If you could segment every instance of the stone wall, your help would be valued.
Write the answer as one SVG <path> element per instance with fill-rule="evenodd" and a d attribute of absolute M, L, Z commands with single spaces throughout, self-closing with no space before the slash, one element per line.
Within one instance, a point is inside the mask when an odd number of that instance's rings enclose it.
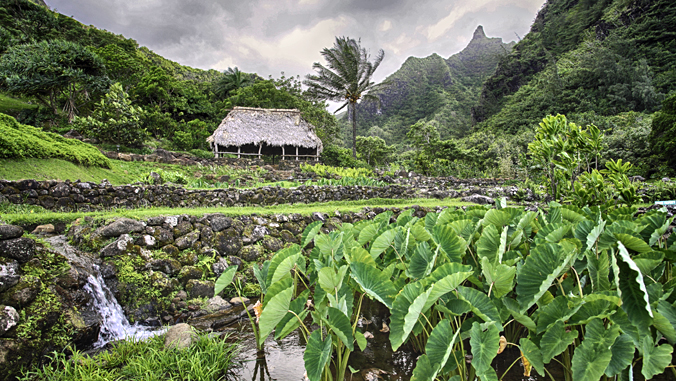
<path fill-rule="evenodd" d="M 146 207 L 170 207 L 249 206 L 269 205 L 380 198 L 405 199 L 415 197 L 417 192 L 413 188 L 399 185 L 390 185 L 383 187 L 341 186 L 300 186 L 296 188 L 266 187 L 251 189 L 239 189 L 231 188 L 207 190 L 188 190 L 182 187 L 161 185 L 131 186 L 113 186 L 107 183 L 46 181 L 27 180 L 15 181 L 0 180 L 0 203 L 7 201 L 16 204 L 38 205 L 50 210 L 78 211 L 87 211 L 121 207 L 127 208 Z"/>

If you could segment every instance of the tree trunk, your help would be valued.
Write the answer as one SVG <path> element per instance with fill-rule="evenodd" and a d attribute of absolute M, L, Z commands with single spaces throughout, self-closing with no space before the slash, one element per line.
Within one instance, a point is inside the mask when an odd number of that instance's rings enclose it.
<path fill-rule="evenodd" d="M 353 156 L 356 160 L 356 102 L 351 102 L 350 105 L 352 109 L 352 128 L 353 142 L 352 140 L 353 146 L 353 150 L 352 148 L 353 154 Z"/>

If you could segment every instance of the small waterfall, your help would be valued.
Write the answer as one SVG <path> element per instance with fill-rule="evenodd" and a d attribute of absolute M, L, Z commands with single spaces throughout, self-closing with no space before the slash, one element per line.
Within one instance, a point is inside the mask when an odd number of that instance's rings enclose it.
<path fill-rule="evenodd" d="M 101 328 L 97 342 L 93 344 L 93 348 L 100 348 L 109 342 L 129 338 L 140 340 L 159 334 L 163 333 L 165 329 L 161 329 L 141 326 L 137 324 L 131 325 L 125 315 L 121 307 L 103 280 L 98 270 L 98 266 L 94 265 L 96 276 L 89 274 L 88 282 L 84 287 L 93 297 L 92 303 L 94 308 L 99 312 L 102 318 Z"/>

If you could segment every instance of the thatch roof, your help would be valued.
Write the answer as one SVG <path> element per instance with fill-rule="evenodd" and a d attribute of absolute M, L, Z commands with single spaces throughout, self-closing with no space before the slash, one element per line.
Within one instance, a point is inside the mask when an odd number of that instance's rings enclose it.
<path fill-rule="evenodd" d="M 221 123 L 214 133 L 206 141 L 223 146 L 242 146 L 248 144 L 257 145 L 262 142 L 268 145 L 280 147 L 286 145 L 317 149 L 318 153 L 322 151 L 323 146 L 321 141 L 314 132 L 314 127 L 303 119 L 298 109 L 267 109 L 243 107 L 235 107 Z"/>

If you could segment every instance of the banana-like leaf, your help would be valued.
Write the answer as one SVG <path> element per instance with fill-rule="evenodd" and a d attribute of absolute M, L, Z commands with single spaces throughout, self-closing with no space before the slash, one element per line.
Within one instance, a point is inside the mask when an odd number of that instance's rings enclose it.
<path fill-rule="evenodd" d="M 314 221 L 307 226 L 304 230 L 301 237 L 302 247 L 303 248 L 307 247 L 308 244 L 313 241 L 316 235 L 317 235 L 323 224 L 321 221 Z"/>
<path fill-rule="evenodd" d="M 610 349 L 612 356 L 609 364 L 604 373 L 608 377 L 612 377 L 619 374 L 630 365 L 633 359 L 635 351 L 634 345 L 630 336 L 626 334 L 619 335 Z"/>
<path fill-rule="evenodd" d="M 544 293 L 548 290 L 554 280 L 565 270 L 570 266 L 570 262 L 575 258 L 577 253 L 575 251 L 563 252 L 561 246 L 549 243 L 545 243 L 536 247 L 526 259 L 525 263 L 517 274 L 517 284 L 516 288 L 517 300 L 521 307 L 521 313 L 523 313 L 540 299 Z"/>
<path fill-rule="evenodd" d="M 424 306 L 431 292 L 431 288 L 425 291 L 424 287 L 420 281 L 406 285 L 394 300 L 391 310 L 392 314 L 390 318 L 390 339 L 392 350 L 396 351 L 407 339 L 418 319 L 423 311 Z"/>
<path fill-rule="evenodd" d="M 321 381 L 321 376 L 324 369 L 330 359 L 332 351 L 332 340 L 330 335 L 326 335 L 323 340 L 321 329 L 313 331 L 308 340 L 304 354 L 304 362 L 307 376 L 310 381 Z"/>
<path fill-rule="evenodd" d="M 293 255 L 299 254 L 301 251 L 301 247 L 295 244 L 279 251 L 271 258 L 270 263 L 268 270 L 266 282 L 268 288 L 270 288 L 272 284 L 272 279 L 276 271 L 277 267 L 287 258 Z"/>
<path fill-rule="evenodd" d="M 551 302 L 545 306 L 540 308 L 537 320 L 537 332 L 538 334 L 546 330 L 558 320 L 566 321 L 579 310 L 581 303 L 579 302 L 569 304 L 569 299 L 564 296 L 558 296 Z"/>
<path fill-rule="evenodd" d="M 575 349 L 572 361 L 573 380 L 578 381 L 598 381 L 604 373 L 612 358 L 612 352 L 608 350 L 612 346 L 619 334 L 619 328 L 613 324 L 606 330 L 601 319 L 595 319 L 585 326 L 586 331 L 583 342 Z"/>
<path fill-rule="evenodd" d="M 457 286 L 457 292 L 458 298 L 469 303 L 474 314 L 487 322 L 494 322 L 500 324 L 502 323 L 497 308 L 493 302 L 488 298 L 486 294 L 475 289 L 461 286 Z"/>
<path fill-rule="evenodd" d="M 360 350 L 363 351 L 366 349 L 367 345 L 367 340 L 362 332 L 357 330 L 354 334 L 354 337 L 357 343 Z"/>
<path fill-rule="evenodd" d="M 598 253 L 598 256 L 591 251 L 586 251 L 587 262 L 587 266 L 592 284 L 592 288 L 594 292 L 598 292 L 610 290 L 611 286 L 609 278 L 610 272 L 610 263 L 608 257 L 608 253 L 605 251 Z"/>
<path fill-rule="evenodd" d="M 540 342 L 542 353 L 542 359 L 545 364 L 547 364 L 556 356 L 563 352 L 568 346 L 574 342 L 578 335 L 578 331 L 574 330 L 566 332 L 563 321 L 559 320 L 546 330 Z"/>
<path fill-rule="evenodd" d="M 514 281 L 514 277 L 516 273 L 516 266 L 508 266 L 504 264 L 497 264 L 493 265 L 489 263 L 489 259 L 487 257 L 483 257 L 481 261 L 482 267 L 482 272 L 487 282 L 491 288 L 493 294 L 496 298 L 500 298 L 508 293 L 513 289 Z"/>
<path fill-rule="evenodd" d="M 437 250 L 433 252 L 427 242 L 422 242 L 416 246 L 414 253 L 411 257 L 409 265 L 407 270 L 408 274 L 411 278 L 420 279 L 426 277 L 431 272 L 437 257 Z"/>
<path fill-rule="evenodd" d="M 383 275 L 381 271 L 374 267 L 362 262 L 352 262 L 350 266 L 351 268 L 351 276 L 362 288 L 369 296 L 376 299 L 391 309 L 392 307 L 392 303 L 397 292 L 391 280 Z"/>
<path fill-rule="evenodd" d="M 236 265 L 231 265 L 220 275 L 218 279 L 215 283 L 214 290 L 214 295 L 218 295 L 225 288 L 232 283 L 235 274 L 238 266 Z"/>
<path fill-rule="evenodd" d="M 261 288 L 261 292 L 264 296 L 267 292 L 267 283 L 266 283 L 268 271 L 270 264 L 270 260 L 266 260 L 263 265 L 259 270 L 258 265 L 254 265 L 253 268 L 254 275 L 256 278 Z"/>
<path fill-rule="evenodd" d="M 291 277 L 291 270 L 295 269 L 304 273 L 306 264 L 305 262 L 305 258 L 301 253 L 297 253 L 292 255 L 285 258 L 276 268 L 273 274 L 271 279 L 271 283 L 274 283 L 286 277 Z"/>
<path fill-rule="evenodd" d="M 542 352 L 532 341 L 527 338 L 521 338 L 519 343 L 522 354 L 528 361 L 535 370 L 542 376 L 546 375 L 545 374 Z"/>
<path fill-rule="evenodd" d="M 635 251 L 639 253 L 647 253 L 653 250 L 642 240 L 632 235 L 620 233 L 616 233 L 615 236 L 625 247 L 627 249 Z"/>
<path fill-rule="evenodd" d="M 494 325 L 489 325 L 486 330 L 482 330 L 481 326 L 478 322 L 474 322 L 470 331 L 470 343 L 473 357 L 472 360 L 472 364 L 478 374 L 482 374 L 489 368 L 491 368 L 491 362 L 496 357 L 499 347 L 499 329 Z"/>
<path fill-rule="evenodd" d="M 327 323 L 333 332 L 345 345 L 351 352 L 355 349 L 353 344 L 354 340 L 352 333 L 352 329 L 349 318 L 341 311 L 337 309 L 332 307 L 328 307 L 328 318 Z"/>
<path fill-rule="evenodd" d="M 285 337 L 294 330 L 299 327 L 302 320 L 307 314 L 307 310 L 304 311 L 309 294 L 309 290 L 305 290 L 295 299 L 290 302 L 289 306 L 289 310 L 276 326 L 275 331 L 275 339 L 279 339 Z"/>
<path fill-rule="evenodd" d="M 500 263 L 504 250 L 501 254 L 499 250 L 501 247 L 501 235 L 498 230 L 494 225 L 487 225 L 483 230 L 481 236 L 478 240 L 476 245 L 477 249 L 477 254 L 480 259 L 486 257 L 489 261 L 489 263 L 494 264 Z"/>
<path fill-rule="evenodd" d="M 666 344 L 655 346 L 651 337 L 649 336 L 645 336 L 642 341 L 641 349 L 643 354 L 643 359 L 641 372 L 647 381 L 656 375 L 663 373 L 667 366 L 671 363 L 673 348 L 673 346 Z"/>
<path fill-rule="evenodd" d="M 289 282 L 289 286 L 285 289 L 281 290 L 268 301 L 261 314 L 259 321 L 259 345 L 262 345 L 265 340 L 275 327 L 284 317 L 288 312 L 293 292 L 293 285 Z"/>
<path fill-rule="evenodd" d="M 628 315 L 630 321 L 636 325 L 641 330 L 645 331 L 652 322 L 653 313 L 650 305 L 649 296 L 641 273 L 639 268 L 631 258 L 623 243 L 618 241 L 619 255 L 620 260 L 618 264 L 620 271 L 619 277 L 620 279 L 620 288 L 622 292 L 621 296 L 623 303 L 622 307 Z"/>
<path fill-rule="evenodd" d="M 387 250 L 392 244 L 394 240 L 396 233 L 396 229 L 391 229 L 385 231 L 376 238 L 371 245 L 370 249 L 370 253 L 373 258 L 377 258 L 380 254 Z"/>
<path fill-rule="evenodd" d="M 435 243 L 441 248 L 441 252 L 445 254 L 451 262 L 455 262 L 462 263 L 462 259 L 465 254 L 467 243 L 464 239 L 455 233 L 452 227 L 445 225 L 442 226 L 436 225 L 432 237 Z"/>

